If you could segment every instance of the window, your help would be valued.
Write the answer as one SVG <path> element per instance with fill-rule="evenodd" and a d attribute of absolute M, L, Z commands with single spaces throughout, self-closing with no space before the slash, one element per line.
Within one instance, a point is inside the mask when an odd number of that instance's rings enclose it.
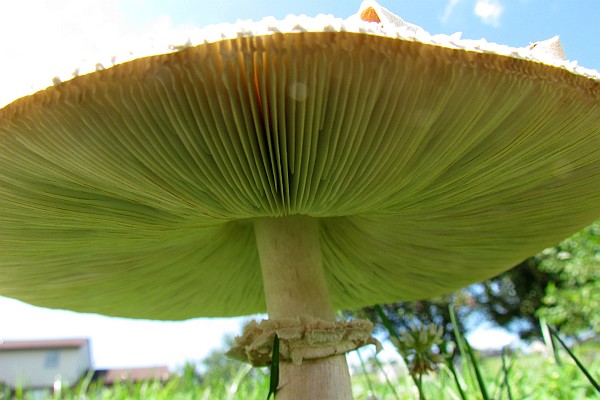
<path fill-rule="evenodd" d="M 60 352 L 57 350 L 51 350 L 46 353 L 46 356 L 44 362 L 44 368 L 48 369 L 52 368 L 56 368 L 59 366 L 60 356 Z"/>

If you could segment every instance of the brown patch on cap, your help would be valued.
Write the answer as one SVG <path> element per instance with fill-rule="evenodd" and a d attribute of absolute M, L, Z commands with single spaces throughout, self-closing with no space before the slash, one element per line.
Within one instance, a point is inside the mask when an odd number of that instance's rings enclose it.
<path fill-rule="evenodd" d="M 372 7 L 368 7 L 360 13 L 360 17 L 362 21 L 381 23 L 381 21 L 377 13 Z"/>

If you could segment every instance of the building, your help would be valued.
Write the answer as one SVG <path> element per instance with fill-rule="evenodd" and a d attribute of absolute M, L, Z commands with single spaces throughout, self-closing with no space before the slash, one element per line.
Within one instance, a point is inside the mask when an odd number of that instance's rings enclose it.
<path fill-rule="evenodd" d="M 57 388 L 57 385 L 68 386 L 75 385 L 91 368 L 90 344 L 88 339 L 62 339 L 60 340 L 6 341 L 0 341 L 0 382 L 14 389 L 19 388 L 27 389 L 50 388 Z"/>
<path fill-rule="evenodd" d="M 171 376 L 171 374 L 166 366 L 161 366 L 157 367 L 135 368 L 112 369 L 96 370 L 93 375 L 92 379 L 101 381 L 104 385 L 112 385 L 118 382 L 129 382 L 152 381 L 156 381 L 165 382 L 169 380 Z"/>

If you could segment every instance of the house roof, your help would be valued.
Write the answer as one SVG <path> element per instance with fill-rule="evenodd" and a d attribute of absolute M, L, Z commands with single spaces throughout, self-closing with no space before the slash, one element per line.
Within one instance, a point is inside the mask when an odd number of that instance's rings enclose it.
<path fill-rule="evenodd" d="M 169 379 L 171 375 L 167 367 L 165 366 L 160 366 L 158 367 L 132 368 L 96 370 L 93 376 L 93 379 L 101 379 L 106 384 L 113 384 L 117 382 L 128 381 L 133 381 L 156 380 L 165 381 Z"/>
<path fill-rule="evenodd" d="M 85 345 L 89 345 L 89 339 L 85 338 L 76 338 L 72 339 L 59 339 L 37 340 L 15 341 L 0 341 L 0 351 L 32 350 L 47 349 L 56 349 L 79 348 Z"/>

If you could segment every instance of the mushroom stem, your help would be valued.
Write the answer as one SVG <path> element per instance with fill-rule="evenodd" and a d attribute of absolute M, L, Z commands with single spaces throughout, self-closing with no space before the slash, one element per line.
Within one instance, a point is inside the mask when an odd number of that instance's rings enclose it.
<path fill-rule="evenodd" d="M 299 316 L 307 316 L 326 321 L 335 322 L 335 317 L 328 293 L 321 256 L 319 237 L 319 224 L 317 219 L 304 216 L 290 216 L 278 218 L 263 218 L 255 220 L 255 231 L 262 271 L 268 313 L 270 318 L 291 318 Z M 351 382 L 345 355 L 340 355 L 305 362 L 299 365 L 286 362 L 280 364 L 279 388 L 277 394 L 277 400 L 296 399 L 352 399 Z"/>

